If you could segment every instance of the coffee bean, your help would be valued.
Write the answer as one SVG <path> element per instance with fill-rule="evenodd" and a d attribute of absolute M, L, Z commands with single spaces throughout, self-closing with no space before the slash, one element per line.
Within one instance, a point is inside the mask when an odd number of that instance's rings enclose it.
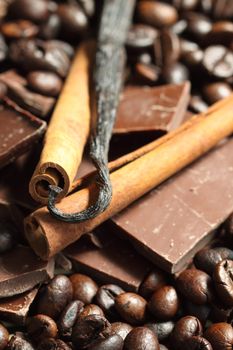
<path fill-rule="evenodd" d="M 168 338 L 171 334 L 173 330 L 174 326 L 174 322 L 172 321 L 165 321 L 167 322 L 153 323 L 148 323 L 144 325 L 147 327 L 154 332 L 154 333 L 158 338 L 159 341 L 163 341 Z"/>
<path fill-rule="evenodd" d="M 111 324 L 111 329 L 112 333 L 118 334 L 124 341 L 126 337 L 133 328 L 132 326 L 126 323 L 120 322 L 116 322 Z"/>
<path fill-rule="evenodd" d="M 230 21 L 219 21 L 215 23 L 214 23 L 211 30 L 206 37 L 205 41 L 206 45 L 220 45 L 229 46 L 233 39 L 233 23 Z"/>
<path fill-rule="evenodd" d="M 85 275 L 81 274 L 73 274 L 70 278 L 70 280 L 73 286 L 74 292 L 74 298 L 80 300 L 85 304 L 90 304 L 95 296 L 98 290 L 98 287 L 96 283 L 89 277 Z"/>
<path fill-rule="evenodd" d="M 55 49 L 63 51 L 70 59 L 74 56 L 74 48 L 68 43 L 64 41 L 55 39 L 57 40 L 50 40 L 46 42 L 46 47 L 51 49 Z"/>
<path fill-rule="evenodd" d="M 31 343 L 24 339 L 18 336 L 14 335 L 12 337 L 11 335 L 10 341 L 9 341 L 7 349 L 12 350 L 35 350 L 35 349 Z"/>
<path fill-rule="evenodd" d="M 177 321 L 174 327 L 172 335 L 172 345 L 173 343 L 175 349 L 179 350 L 184 348 L 184 345 L 188 339 L 194 336 L 201 336 L 202 334 L 202 326 L 200 322 L 196 317 L 190 316 L 185 316 Z"/>
<path fill-rule="evenodd" d="M 40 22 L 46 21 L 49 15 L 49 6 L 48 1 L 44 0 L 30 1 L 32 0 L 15 0 L 10 5 L 8 11 L 9 11 L 9 15 L 15 18 L 31 20 L 33 22 L 39 23 Z"/>
<path fill-rule="evenodd" d="M 192 95 L 190 100 L 189 105 L 190 110 L 194 112 L 195 113 L 200 113 L 204 112 L 208 109 L 208 105 L 207 104 L 202 98 L 200 95 Z"/>
<path fill-rule="evenodd" d="M 146 49 L 153 46 L 154 42 L 158 35 L 158 31 L 152 27 L 148 25 L 140 24 L 134 24 L 130 29 L 128 33 L 128 35 L 126 43 L 128 49 L 131 50 L 135 50 L 137 51 Z"/>
<path fill-rule="evenodd" d="M 200 49 L 197 43 L 193 42 L 194 41 L 187 40 L 182 38 L 180 41 L 181 57 L 182 57 L 188 53 L 193 52 L 194 52 Z"/>
<path fill-rule="evenodd" d="M 223 304 L 227 306 L 228 307 L 232 307 L 233 305 L 233 261 L 231 260 L 223 260 L 217 264 L 213 273 L 213 278 L 215 286 L 216 291 L 220 298 Z"/>
<path fill-rule="evenodd" d="M 197 6 L 199 1 L 197 0 L 173 0 L 172 2 L 175 7 L 179 10 L 187 11 L 195 9 Z"/>
<path fill-rule="evenodd" d="M 123 340 L 120 335 L 114 334 L 102 339 L 97 341 L 92 345 L 88 347 L 88 350 L 122 350 L 123 346 Z"/>
<path fill-rule="evenodd" d="M 167 68 L 166 67 L 177 61 L 180 55 L 180 42 L 178 37 L 176 34 L 169 30 L 161 30 L 160 34 L 156 40 L 155 41 L 154 47 L 155 61 L 158 66 Z"/>
<path fill-rule="evenodd" d="M 216 18 L 229 18 L 233 16 L 233 5 L 231 0 L 202 0 L 200 3 L 201 7 L 202 5 L 202 10 L 208 14 L 208 15 L 213 17 Z"/>
<path fill-rule="evenodd" d="M 112 317 L 116 317 L 115 302 L 115 298 L 119 295 L 125 292 L 124 291 L 124 290 L 118 286 L 113 284 L 107 284 L 109 285 L 104 285 L 99 288 L 98 290 L 95 298 L 96 302 L 102 309 L 106 314 Z"/>
<path fill-rule="evenodd" d="M 83 7 L 82 8 L 87 16 L 90 17 L 92 17 L 95 11 L 95 1 L 93 0 L 79 0 L 79 4 Z"/>
<path fill-rule="evenodd" d="M 186 300 L 184 303 L 184 307 L 187 312 L 188 315 L 194 316 L 200 320 L 204 325 L 210 314 L 211 310 L 210 306 L 205 304 L 204 305 L 200 305 L 194 304 L 189 301 Z"/>
<path fill-rule="evenodd" d="M 180 84 L 187 80 L 189 80 L 189 73 L 188 69 L 182 64 L 180 63 L 176 63 L 172 65 L 164 68 L 163 75 L 163 79 L 165 83 L 170 84 Z"/>
<path fill-rule="evenodd" d="M 85 317 L 91 315 L 95 315 L 104 316 L 104 313 L 102 309 L 97 305 L 93 304 L 88 304 L 90 305 L 86 305 L 80 313 L 79 316 L 79 318 Z"/>
<path fill-rule="evenodd" d="M 175 8 L 167 4 L 157 1 L 146 0 L 142 1 L 139 1 L 137 7 L 137 14 L 139 19 L 144 23 L 153 26 L 157 28 L 162 28 L 170 26 L 176 22 L 178 18 L 178 14 Z"/>
<path fill-rule="evenodd" d="M 210 320 L 214 323 L 225 322 L 233 324 L 232 323 L 233 319 L 232 308 L 227 308 L 220 303 L 220 302 L 216 300 L 214 304 L 213 302 L 211 305 L 211 313 L 209 317 Z"/>
<path fill-rule="evenodd" d="M 32 338 L 37 343 L 46 338 L 56 338 L 58 331 L 57 326 L 54 320 L 50 317 L 46 315 L 39 314 L 29 318 L 26 323 L 27 331 L 31 339 Z"/>
<path fill-rule="evenodd" d="M 55 74 L 55 73 L 50 72 L 36 71 L 35 71 L 28 73 L 27 80 L 29 88 L 36 92 L 43 94 L 43 95 L 55 97 L 58 96 L 61 90 L 63 83 L 60 77 Z"/>
<path fill-rule="evenodd" d="M 145 321 L 146 317 L 146 304 L 147 306 L 146 300 L 139 295 L 134 293 L 127 292 L 127 293 L 120 294 L 120 295 L 116 297 L 115 301 L 115 305 L 116 309 L 122 318 L 127 322 L 134 325 L 139 325 L 143 323 Z"/>
<path fill-rule="evenodd" d="M 165 345 L 161 344 L 159 344 L 159 349 L 162 350 L 169 350 Z"/>
<path fill-rule="evenodd" d="M 202 337 L 198 336 L 194 336 L 186 340 L 185 345 L 189 350 L 213 350 L 212 346 L 211 345 L 208 340 Z"/>
<path fill-rule="evenodd" d="M 38 70 L 45 70 L 51 71 L 61 76 L 61 77 L 65 77 L 68 71 L 70 63 L 69 59 L 65 52 L 61 50 L 56 47 L 52 47 L 49 42 L 45 42 L 40 40 L 30 40 L 20 39 L 10 45 L 9 53 L 11 60 L 19 66 L 27 71 Z"/>
<path fill-rule="evenodd" d="M 60 19 L 58 15 L 54 13 L 55 14 L 51 14 L 45 23 L 44 23 L 40 26 L 40 30 L 39 34 L 41 38 L 48 40 L 55 39 L 58 35 L 60 30 L 61 24 L 61 23 Z"/>
<path fill-rule="evenodd" d="M 159 345 L 158 340 L 154 333 L 149 329 L 146 327 L 138 327 L 136 328 L 135 328 L 129 333 L 125 339 L 124 346 L 123 350 L 145 350 L 143 349 L 150 350 L 159 350 Z"/>
<path fill-rule="evenodd" d="M 46 339 L 41 342 L 37 348 L 37 350 L 72 350 L 72 348 L 67 344 L 63 341 L 59 339 L 55 339 L 51 338 L 50 339 Z"/>
<path fill-rule="evenodd" d="M 187 19 L 187 31 L 189 35 L 195 39 L 200 40 L 201 40 L 211 31 L 212 27 L 212 22 L 205 16 L 200 14 L 200 13 L 188 12 L 185 16 L 186 21 Z"/>
<path fill-rule="evenodd" d="M 145 65 L 150 65 L 152 62 L 152 57 L 149 53 L 145 52 L 140 54 L 137 56 L 137 62 L 140 63 L 144 64 Z"/>
<path fill-rule="evenodd" d="M 69 303 L 62 312 L 57 323 L 59 329 L 59 333 L 64 337 L 65 336 L 71 336 L 72 331 L 72 327 L 73 327 L 78 317 L 83 309 L 84 303 L 78 300 L 74 300 Z"/>
<path fill-rule="evenodd" d="M 176 281 L 176 285 L 181 294 L 185 296 L 187 299 L 196 304 L 204 304 L 211 300 L 212 296 L 212 282 L 210 276 L 204 272 L 200 270 L 194 269 L 185 269 L 179 276 Z"/>
<path fill-rule="evenodd" d="M 0 254 L 4 253 L 12 249 L 15 244 L 15 240 L 14 237 L 16 236 L 17 232 L 16 228 L 9 222 L 0 222 Z M 7 90 L 7 89 L 5 85 L 1 83 L 0 86 L 1 87 L 2 85 L 2 94 L 5 94 Z M 1 97 L 1 92 L 0 95 Z"/>
<path fill-rule="evenodd" d="M 198 65 L 198 69 L 203 59 L 203 55 L 204 55 L 202 50 L 195 50 L 197 51 L 189 52 L 188 52 L 182 56 L 182 60 L 185 64 L 187 66 L 191 69 L 195 69 Z"/>
<path fill-rule="evenodd" d="M 88 21 L 87 17 L 81 7 L 77 4 L 74 5 L 70 4 L 71 5 L 65 4 L 60 4 L 57 12 L 61 21 L 61 29 L 64 34 L 68 37 L 75 37 L 78 35 L 83 35 L 87 29 L 88 25 Z"/>
<path fill-rule="evenodd" d="M 233 330 L 232 326 L 226 323 L 215 323 L 217 324 L 212 324 L 206 331 L 204 335 L 204 336 L 211 344 L 213 348 L 213 350 L 228 350 L 232 349 L 233 341 Z"/>
<path fill-rule="evenodd" d="M 223 247 L 218 247 L 214 248 L 205 248 L 201 250 L 195 255 L 194 260 L 196 267 L 204 271 L 210 275 L 212 275 L 216 265 L 220 262 L 225 259 L 233 259 L 233 251 L 227 248 Z M 216 84 L 220 84 L 222 83 L 218 83 Z"/>
<path fill-rule="evenodd" d="M 8 342 L 9 337 L 9 333 L 7 329 L 1 324 L 0 325 L 0 350 L 4 350 L 5 349 Z"/>
<path fill-rule="evenodd" d="M 27 38 L 31 38 L 37 35 L 39 30 L 38 26 L 37 26 L 31 22 L 26 20 L 17 20 L 19 21 L 9 22 L 5 22 L 1 27 L 2 34 L 7 38 L 12 39 Z"/>
<path fill-rule="evenodd" d="M 165 321 L 172 319 L 176 314 L 178 310 L 179 306 L 179 299 L 176 291 L 174 287 L 170 286 L 163 286 L 155 292 L 153 293 L 149 302 L 148 305 L 150 311 L 158 320 Z"/>
<path fill-rule="evenodd" d="M 149 274 L 144 280 L 141 285 L 139 289 L 139 294 L 145 298 L 150 298 L 153 293 L 162 287 L 167 284 L 166 276 L 164 272 L 162 270 L 155 268 L 154 270 L 149 273 Z"/>
<path fill-rule="evenodd" d="M 2 34 L 0 32 L 0 62 L 3 62 L 7 57 L 8 52 L 8 48 L 6 44 L 5 40 Z"/>
<path fill-rule="evenodd" d="M 230 78 L 233 74 L 233 52 L 232 52 L 225 47 L 220 45 L 217 45 L 213 46 L 209 46 L 204 52 L 203 62 L 202 62 L 204 67 L 209 74 L 216 78 Z"/>
<path fill-rule="evenodd" d="M 73 296 L 73 290 L 72 285 L 68 277 L 62 275 L 58 275 L 52 279 L 43 292 L 39 297 L 37 309 L 38 313 L 42 313 L 56 319 L 61 312 L 65 307 L 71 300 Z"/>
<path fill-rule="evenodd" d="M 73 328 L 72 333 L 72 342 L 74 346 L 80 349 L 83 349 L 88 347 L 92 345 L 98 340 L 102 339 L 103 337 L 103 332 L 107 330 L 110 326 L 109 322 L 104 317 L 97 315 L 92 315 L 84 317 L 77 321 Z"/>
<path fill-rule="evenodd" d="M 232 89 L 230 85 L 226 83 L 222 82 L 215 82 L 217 83 L 212 83 L 204 86 L 203 89 L 203 94 L 208 103 L 212 104 L 231 95 L 232 91 Z"/>

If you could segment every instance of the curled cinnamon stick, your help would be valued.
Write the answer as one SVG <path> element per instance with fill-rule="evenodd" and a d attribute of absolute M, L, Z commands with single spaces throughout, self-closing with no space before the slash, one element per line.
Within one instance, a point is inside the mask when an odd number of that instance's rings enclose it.
<path fill-rule="evenodd" d="M 63 198 L 70 190 L 79 165 L 81 161 L 84 147 L 88 137 L 90 129 L 90 114 L 89 81 L 89 73 L 92 54 L 95 45 L 91 42 L 86 42 L 80 46 L 74 59 L 69 73 L 51 119 L 45 138 L 44 147 L 38 164 L 30 182 L 29 191 L 32 197 L 37 201 L 43 204 L 47 204 L 49 193 L 49 185 L 59 186 L 63 191 L 59 194 L 59 199 Z"/>
<path fill-rule="evenodd" d="M 222 139 L 233 133 L 233 94 L 229 98 L 212 106 L 207 112 L 193 118 L 175 131 L 172 137 L 166 136 L 154 143 L 154 147 L 147 153 L 115 171 L 111 174 L 111 178 L 113 189 L 113 195 L 111 203 L 107 210 L 95 218 L 82 223 L 74 224 L 62 223 L 50 216 L 46 208 L 42 208 L 36 211 L 26 218 L 25 223 L 25 234 L 30 244 L 36 253 L 43 259 L 47 259 L 78 239 L 83 234 L 89 232 L 104 221 L 126 207 L 141 196 L 186 166 L 212 148 Z M 96 186 L 92 184 L 71 195 L 66 198 L 59 204 L 59 208 L 65 212 L 83 210 L 88 206 L 95 196 L 97 190 Z"/>

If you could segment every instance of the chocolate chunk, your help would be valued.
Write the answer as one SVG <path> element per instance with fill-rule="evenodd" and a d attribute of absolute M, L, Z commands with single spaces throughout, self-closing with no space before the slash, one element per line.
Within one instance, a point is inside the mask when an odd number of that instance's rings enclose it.
<path fill-rule="evenodd" d="M 1 105 L 0 108 L 0 168 L 13 161 L 17 157 L 29 149 L 42 136 L 44 132 L 46 127 L 46 123 L 38 119 L 32 115 L 21 110 L 17 110 L 6 105 Z"/>
<path fill-rule="evenodd" d="M 48 262 L 44 262 L 34 254 L 30 248 L 21 246 L 19 246 L 4 255 L 0 256 L 0 298 L 8 297 L 20 294 L 33 288 L 38 284 L 47 280 L 53 277 L 54 267 L 54 263 L 53 259 Z"/>
<path fill-rule="evenodd" d="M 24 325 L 30 308 L 37 294 L 38 290 L 39 289 L 34 289 L 32 290 L 24 293 L 17 296 L 6 298 L 0 300 L 0 316 L 1 320 L 4 320 L 16 324 L 20 325 Z"/>
<path fill-rule="evenodd" d="M 151 260 L 161 268 L 174 273 L 179 271 L 187 264 L 197 251 L 203 247 L 214 235 L 214 229 L 220 225 L 230 214 L 233 210 L 233 179 L 232 175 L 233 169 L 233 156 L 231 151 L 233 146 L 233 140 L 230 139 L 188 167 L 156 189 L 151 192 L 112 219 L 112 223 L 120 234 L 124 237 L 129 239 L 141 253 Z"/>
<path fill-rule="evenodd" d="M 102 243 L 102 248 L 96 246 L 92 243 L 83 241 L 83 239 L 66 249 L 65 253 L 73 262 L 76 268 L 100 280 L 105 283 L 110 283 L 117 284 L 126 290 L 131 291 L 137 291 L 141 283 L 152 268 L 152 264 L 142 257 L 126 242 L 113 236 L 114 235 L 105 234 L 101 241 Z"/>
<path fill-rule="evenodd" d="M 185 114 L 189 98 L 190 85 L 188 82 L 180 85 L 171 85 L 149 88 L 151 87 L 127 87 L 124 92 L 118 111 L 116 123 L 114 129 L 114 133 L 121 133 L 141 131 L 160 131 L 164 133 L 168 132 L 175 128 L 181 124 Z"/>

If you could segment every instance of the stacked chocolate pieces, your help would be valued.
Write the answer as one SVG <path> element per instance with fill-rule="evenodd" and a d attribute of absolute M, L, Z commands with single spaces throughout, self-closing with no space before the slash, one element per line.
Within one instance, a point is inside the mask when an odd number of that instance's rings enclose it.
<path fill-rule="evenodd" d="M 77 44 L 95 35 L 103 2 L 90 0 L 65 1 L 45 0 L 4 0 L 0 5 L 0 273 L 0 349 L 59 350 L 85 349 L 92 350 L 164 350 L 199 349 L 214 350 L 231 349 L 233 345 L 232 315 L 233 311 L 233 254 L 232 245 L 233 223 L 233 174 L 232 138 L 225 139 L 217 147 L 122 211 L 48 261 L 44 261 L 35 254 L 25 238 L 23 224 L 24 218 L 40 206 L 29 197 L 28 186 L 43 147 L 42 139 L 70 67 Z M 120 101 L 108 159 L 113 160 L 173 131 L 196 113 L 206 111 L 209 105 L 231 95 L 233 80 L 233 5 L 231 0 L 202 1 L 198 0 L 138 0 L 136 6 L 134 20 L 126 42 L 127 64 L 125 71 L 125 84 Z M 85 177 L 94 169 L 85 155 L 81 166 L 77 171 L 76 180 Z M 35 228 L 34 234 L 37 239 L 38 233 Z"/>

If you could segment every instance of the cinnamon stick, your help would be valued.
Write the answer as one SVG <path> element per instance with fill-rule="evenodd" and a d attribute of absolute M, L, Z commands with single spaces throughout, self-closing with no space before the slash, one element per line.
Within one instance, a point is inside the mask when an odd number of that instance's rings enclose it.
<path fill-rule="evenodd" d="M 30 182 L 29 191 L 32 197 L 37 201 L 43 204 L 47 204 L 49 193 L 49 185 L 59 186 L 63 191 L 59 194 L 59 199 L 63 198 L 70 190 L 73 181 L 82 158 L 83 150 L 89 134 L 90 128 L 90 114 L 89 81 L 89 73 L 93 48 L 93 42 L 86 42 L 80 46 L 74 59 L 69 73 L 51 119 L 45 138 L 44 147 L 38 164 Z"/>
<path fill-rule="evenodd" d="M 25 223 L 25 234 L 30 244 L 37 254 L 44 259 L 47 259 L 81 237 L 82 234 L 89 232 L 104 221 L 119 212 L 141 196 L 186 166 L 212 148 L 222 139 L 233 133 L 233 94 L 230 97 L 223 101 L 214 105 L 205 113 L 195 117 L 179 128 L 173 133 L 172 137 L 166 136 L 160 139 L 152 150 L 115 171 L 111 174 L 111 178 L 113 189 L 113 195 L 111 203 L 107 210 L 95 218 L 82 223 L 74 224 L 62 223 L 51 217 L 46 208 L 42 208 L 36 211 L 26 218 Z M 75 210 L 79 211 L 84 209 L 92 202 L 97 190 L 95 186 L 92 184 L 67 197 L 59 204 L 59 208 L 65 212 Z"/>

